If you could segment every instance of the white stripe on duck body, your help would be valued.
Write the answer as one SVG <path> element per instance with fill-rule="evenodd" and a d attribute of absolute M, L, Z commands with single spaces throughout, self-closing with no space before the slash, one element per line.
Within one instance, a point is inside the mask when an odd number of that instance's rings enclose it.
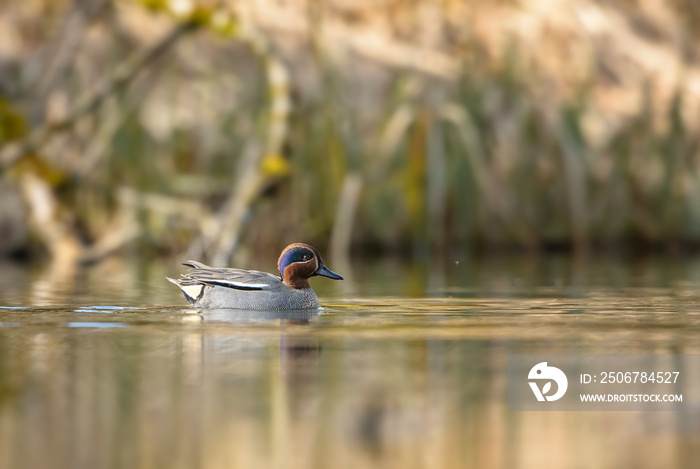
<path fill-rule="evenodd" d="M 302 243 L 292 243 L 283 250 L 278 261 L 280 276 L 258 271 L 227 268 L 213 268 L 196 261 L 188 261 L 182 264 L 192 268 L 178 279 L 165 278 L 180 287 L 190 305 L 199 308 L 228 308 L 270 311 L 315 308 L 319 306 L 318 298 L 309 283 L 309 278 L 315 276 L 323 276 L 333 279 L 342 280 L 341 276 L 333 272 L 325 266 L 319 252 L 310 245 Z"/>

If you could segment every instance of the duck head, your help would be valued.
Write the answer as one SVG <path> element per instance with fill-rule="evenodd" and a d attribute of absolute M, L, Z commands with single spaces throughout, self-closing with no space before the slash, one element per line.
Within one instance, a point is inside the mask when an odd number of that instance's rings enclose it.
<path fill-rule="evenodd" d="M 310 277 L 318 275 L 341 281 L 343 277 L 333 272 L 325 266 L 318 251 L 311 246 L 303 243 L 294 243 L 286 247 L 282 252 L 278 261 L 278 266 L 282 280 L 288 285 L 296 289 L 300 289 L 311 288 L 308 280 Z"/>

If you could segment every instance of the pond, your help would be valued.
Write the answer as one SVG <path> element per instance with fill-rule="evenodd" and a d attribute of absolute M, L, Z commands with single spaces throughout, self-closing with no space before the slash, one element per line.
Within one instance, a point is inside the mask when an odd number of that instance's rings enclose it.
<path fill-rule="evenodd" d="M 3 263 L 0 269 L 0 468 L 220 468 L 246 467 L 551 468 L 591 467 L 602 468 L 696 467 L 700 458 L 700 412 L 516 412 L 508 409 L 507 378 L 508 354 L 700 354 L 700 259 L 672 257 L 633 259 L 504 256 L 431 263 L 387 261 L 327 265 L 347 278 L 344 282 L 311 279 L 325 309 L 291 316 L 223 310 L 207 312 L 188 309 L 178 290 L 163 279 L 183 270 L 173 262 L 148 263 L 111 259 L 83 271 Z"/>

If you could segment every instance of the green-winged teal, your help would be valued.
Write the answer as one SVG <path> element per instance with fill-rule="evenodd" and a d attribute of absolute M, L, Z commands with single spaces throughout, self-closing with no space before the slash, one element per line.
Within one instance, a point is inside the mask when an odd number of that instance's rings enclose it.
<path fill-rule="evenodd" d="M 333 279 L 342 280 L 341 276 L 328 269 L 323 263 L 319 252 L 311 246 L 301 243 L 295 243 L 285 247 L 278 260 L 279 276 L 263 272 L 228 268 L 213 268 L 195 261 L 188 261 L 183 264 L 192 268 L 178 279 L 165 278 L 181 288 L 187 301 L 193 306 L 199 308 L 228 308 L 270 311 L 315 308 L 319 306 L 318 299 L 307 280 L 313 276 L 320 275 Z"/>

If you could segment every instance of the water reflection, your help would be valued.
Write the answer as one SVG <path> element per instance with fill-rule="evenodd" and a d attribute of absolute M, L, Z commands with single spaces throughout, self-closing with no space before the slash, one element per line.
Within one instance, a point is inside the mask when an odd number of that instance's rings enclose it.
<path fill-rule="evenodd" d="M 231 309 L 194 309 L 186 311 L 189 314 L 197 314 L 201 316 L 203 320 L 213 322 L 217 321 L 232 324 L 249 324 L 253 323 L 270 324 L 274 323 L 282 325 L 306 324 L 313 320 L 317 319 L 323 310 L 310 309 L 292 310 L 288 310 L 279 312 L 271 311 L 258 311 Z"/>
<path fill-rule="evenodd" d="M 75 304 L 29 308 L 14 301 L 0 310 L 0 467 L 203 467 L 431 467 L 538 467 L 696 467 L 700 449 L 700 415 L 680 412 L 511 412 L 507 409 L 506 370 L 508 353 L 700 353 L 700 317 L 690 269 L 663 267 L 665 274 L 644 275 L 644 289 L 638 281 L 581 283 L 573 295 L 570 285 L 555 286 L 546 276 L 528 287 L 505 281 L 465 283 L 448 272 L 429 296 L 411 299 L 398 295 L 407 286 L 389 284 L 384 266 L 368 285 L 357 283 L 358 292 L 374 290 L 385 281 L 387 295 L 343 297 L 320 293 L 327 310 L 284 314 L 228 310 L 200 311 L 135 300 L 158 281 L 162 269 L 152 267 L 154 283 L 129 281 L 122 304 L 98 289 Z M 501 263 L 501 279 L 522 277 Z M 168 286 L 156 297 L 180 299 Z"/>

